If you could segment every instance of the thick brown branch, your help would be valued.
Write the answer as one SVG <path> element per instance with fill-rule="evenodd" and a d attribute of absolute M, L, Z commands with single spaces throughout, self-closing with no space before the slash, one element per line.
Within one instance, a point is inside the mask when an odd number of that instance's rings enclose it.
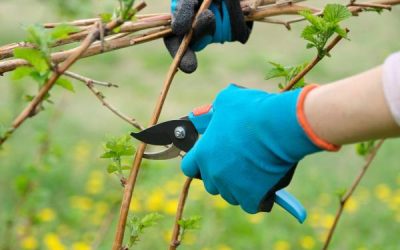
<path fill-rule="evenodd" d="M 182 190 L 179 199 L 176 215 L 175 221 L 170 243 L 169 250 L 176 250 L 176 249 L 180 244 L 181 243 L 179 239 L 180 231 L 180 226 L 178 222 L 182 219 L 183 212 L 186 201 L 189 192 L 191 181 L 192 183 L 192 178 L 187 178 L 182 188 Z"/>
<path fill-rule="evenodd" d="M 112 249 L 115 250 L 120 250 L 122 245 L 129 208 L 133 193 L 134 188 L 139 171 L 142 158 L 147 144 L 141 143 L 137 151 L 132 165 L 132 169 L 129 176 L 127 183 L 125 186 L 122 203 L 121 205 L 120 216 L 117 227 L 115 238 Z M 189 44 L 193 34 L 193 29 L 191 29 L 189 33 L 185 36 L 171 64 L 165 80 L 159 97 L 152 117 L 149 126 L 156 124 L 158 120 L 165 100 L 167 95 L 174 76 L 177 71 L 178 66 Z M 212 0 L 205 0 L 201 5 L 196 16 L 204 10 L 208 8 Z M 192 26 L 194 28 L 195 21 Z"/>
<path fill-rule="evenodd" d="M 330 243 L 338 223 L 340 219 L 346 204 L 350 197 L 351 197 L 358 186 L 360 182 L 369 168 L 376 155 L 378 151 L 381 147 L 385 140 L 383 139 L 378 142 L 378 143 L 372 151 L 371 151 L 366 160 L 366 162 L 361 171 L 355 179 L 350 188 L 342 198 L 341 196 L 340 202 L 340 206 L 337 212 L 333 223 L 329 231 L 323 247 L 324 250 L 328 249 L 328 247 Z"/>

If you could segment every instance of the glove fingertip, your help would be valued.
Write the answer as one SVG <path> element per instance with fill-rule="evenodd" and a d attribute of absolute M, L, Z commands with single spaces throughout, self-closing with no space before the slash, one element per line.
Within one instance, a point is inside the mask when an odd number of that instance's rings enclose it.
<path fill-rule="evenodd" d="M 187 176 L 191 178 L 195 178 L 200 176 L 200 171 L 198 166 L 196 162 L 195 156 L 195 152 L 192 150 L 193 151 L 189 151 L 183 158 L 181 164 L 181 169 L 183 173 Z"/>

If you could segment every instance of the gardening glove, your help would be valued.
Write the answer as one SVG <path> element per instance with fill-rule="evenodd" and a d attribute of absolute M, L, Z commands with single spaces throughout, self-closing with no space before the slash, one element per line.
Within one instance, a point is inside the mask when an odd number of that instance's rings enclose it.
<path fill-rule="evenodd" d="M 238 41 L 244 44 L 248 39 L 252 28 L 253 22 L 245 22 L 244 16 L 240 6 L 240 0 L 214 0 L 208 9 L 200 13 L 198 18 L 196 27 L 194 27 L 193 36 L 190 44 L 180 63 L 179 68 L 186 73 L 191 73 L 195 71 L 197 67 L 197 61 L 195 53 L 201 50 L 211 43 L 220 43 Z M 185 34 L 190 30 L 193 19 L 202 2 L 201 0 L 171 0 L 172 21 L 171 26 L 173 35 L 164 38 L 164 42 L 171 56 L 174 57 Z"/>
<path fill-rule="evenodd" d="M 210 122 L 203 135 L 183 159 L 181 167 L 185 175 L 194 178 L 201 178 L 207 191 L 214 195 L 220 194 L 227 202 L 233 205 L 239 205 L 247 212 L 252 214 L 262 211 L 269 212 L 274 204 L 275 192 L 285 187 L 290 183 L 297 164 L 304 156 L 323 150 L 337 151 L 339 147 L 328 143 L 314 134 L 305 117 L 303 108 L 305 97 L 317 85 L 311 85 L 304 88 L 278 94 L 273 94 L 258 90 L 242 88 L 232 84 L 218 94 L 213 104 L 213 115 Z"/>

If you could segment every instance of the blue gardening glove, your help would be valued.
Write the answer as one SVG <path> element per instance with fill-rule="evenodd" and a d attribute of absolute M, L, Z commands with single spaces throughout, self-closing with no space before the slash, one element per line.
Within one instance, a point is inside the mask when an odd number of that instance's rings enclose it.
<path fill-rule="evenodd" d="M 190 73 L 194 72 L 197 67 L 197 61 L 195 51 L 199 51 L 206 47 L 209 43 L 220 43 L 238 41 L 242 43 L 246 43 L 249 37 L 252 28 L 253 22 L 245 22 L 244 16 L 240 6 L 240 0 L 214 0 L 211 4 L 209 8 L 201 13 L 198 18 L 196 27 L 194 27 L 194 31 L 192 41 L 182 59 L 179 67 L 183 72 Z M 171 26 L 173 35 L 164 38 L 164 42 L 172 57 L 174 57 L 184 36 L 190 29 L 195 15 L 202 2 L 201 0 L 171 0 L 172 21 Z"/>
<path fill-rule="evenodd" d="M 218 94 L 213 104 L 213 116 L 203 135 L 183 159 L 181 168 L 185 175 L 202 179 L 208 192 L 215 195 L 219 194 L 229 203 L 233 205 L 240 205 L 247 213 L 256 213 L 262 211 L 270 212 L 274 203 L 275 192 L 287 186 L 290 182 L 297 163 L 306 155 L 323 150 L 337 150 L 337 147 L 322 140 L 315 135 L 307 124 L 302 109 L 305 96 L 316 85 L 279 94 L 272 94 L 259 90 L 245 89 L 232 84 Z"/>

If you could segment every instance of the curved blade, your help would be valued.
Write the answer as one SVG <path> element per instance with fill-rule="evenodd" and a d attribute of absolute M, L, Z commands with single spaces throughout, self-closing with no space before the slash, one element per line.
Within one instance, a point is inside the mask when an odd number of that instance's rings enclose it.
<path fill-rule="evenodd" d="M 131 136 L 147 144 L 158 145 L 167 145 L 172 144 L 178 148 L 186 152 L 190 150 L 198 139 L 198 133 L 192 122 L 188 120 L 171 120 L 153 126 L 138 133 L 131 133 Z M 185 134 L 184 138 L 176 138 L 174 131 L 179 127 L 184 130 Z"/>
<path fill-rule="evenodd" d="M 180 155 L 181 151 L 180 149 L 172 145 L 168 147 L 168 148 L 161 151 L 155 152 L 145 152 L 143 156 L 143 157 L 147 159 L 158 160 L 165 160 L 174 158 Z"/>
<path fill-rule="evenodd" d="M 137 133 L 132 132 L 131 135 L 132 136 L 137 139 L 143 142 L 148 144 L 159 145 L 168 145 L 172 143 L 172 139 L 170 135 L 171 132 L 169 131 L 171 126 L 172 121 L 168 121 L 153 126 L 142 131 Z"/>

